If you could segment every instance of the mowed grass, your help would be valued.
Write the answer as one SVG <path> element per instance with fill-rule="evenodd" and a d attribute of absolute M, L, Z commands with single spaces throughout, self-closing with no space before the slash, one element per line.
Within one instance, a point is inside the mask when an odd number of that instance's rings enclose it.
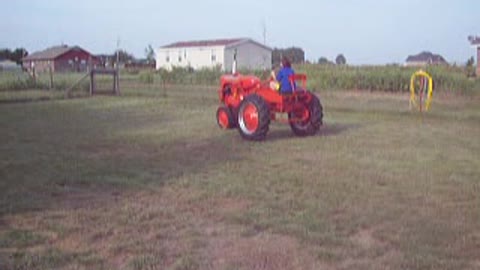
<path fill-rule="evenodd" d="M 435 96 L 431 111 L 422 115 L 408 110 L 408 95 L 393 95 L 364 92 L 320 92 L 325 114 L 323 127 L 316 137 L 296 138 L 286 125 L 272 123 L 266 142 L 243 141 L 236 130 L 222 131 L 215 124 L 215 112 L 218 105 L 215 87 L 169 86 L 166 90 L 155 86 L 135 85 L 123 83 L 121 97 L 101 96 L 67 100 L 53 98 L 42 102 L 0 103 L 0 269 L 480 269 L 480 100 L 477 96 Z"/>

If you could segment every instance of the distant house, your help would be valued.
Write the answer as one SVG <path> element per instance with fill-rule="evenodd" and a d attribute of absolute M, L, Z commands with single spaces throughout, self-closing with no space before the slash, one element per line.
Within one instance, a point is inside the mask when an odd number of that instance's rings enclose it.
<path fill-rule="evenodd" d="M 125 68 L 130 69 L 155 69 L 156 67 L 155 60 L 149 61 L 151 60 L 145 59 L 135 59 L 131 60 L 126 62 L 128 63 L 125 63 Z"/>
<path fill-rule="evenodd" d="M 408 56 L 408 57 L 405 64 L 407 66 L 416 66 L 437 65 L 443 65 L 447 64 L 446 60 L 440 55 L 424 51 L 426 52 L 421 52 L 420 54 Z"/>
<path fill-rule="evenodd" d="M 98 58 L 87 51 L 78 46 L 74 46 L 70 47 L 66 45 L 62 45 L 45 49 L 45 50 L 33 53 L 22 59 L 22 65 L 25 70 L 30 71 L 34 68 L 36 72 L 46 72 L 51 69 L 54 72 L 83 72 L 87 70 L 90 65 L 94 66 L 98 65 L 99 61 Z"/>
<path fill-rule="evenodd" d="M 98 61 L 99 65 L 99 66 L 103 67 L 108 68 L 114 67 L 115 57 L 114 55 L 104 54 L 98 54 L 100 55 L 95 55 Z"/>
<path fill-rule="evenodd" d="M 252 69 L 270 69 L 272 60 L 272 49 L 249 38 L 237 38 L 235 39 L 225 39 L 192 41 L 186 41 L 178 42 L 161 47 L 156 50 L 156 69 L 164 68 L 170 70 L 174 67 L 189 67 L 194 69 L 218 67 L 224 71 L 231 70 L 234 58 L 236 52 L 237 66 L 240 70 L 241 68 Z"/>
<path fill-rule="evenodd" d="M 477 52 L 477 75 L 480 75 L 480 37 L 478 36 L 470 36 L 469 39 L 470 42 L 473 47 L 476 48 Z"/>
<path fill-rule="evenodd" d="M 16 62 L 15 62 L 8 59 L 4 59 L 0 58 L 0 71 L 16 71 L 21 70 L 20 64 L 19 66 Z"/>

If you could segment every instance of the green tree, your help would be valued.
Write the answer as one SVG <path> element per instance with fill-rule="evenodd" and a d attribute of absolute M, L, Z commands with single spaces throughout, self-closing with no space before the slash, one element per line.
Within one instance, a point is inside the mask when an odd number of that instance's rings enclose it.
<path fill-rule="evenodd" d="M 114 62 L 117 62 L 117 58 L 120 63 L 126 63 L 131 61 L 135 59 L 133 55 L 125 51 L 126 50 L 119 50 L 115 51 L 114 56 Z"/>
<path fill-rule="evenodd" d="M 10 59 L 18 64 L 20 64 L 22 63 L 22 59 L 28 55 L 28 53 L 26 49 L 22 48 L 16 48 L 12 53 Z"/>
<path fill-rule="evenodd" d="M 473 56 L 467 60 L 465 70 L 466 68 L 466 73 L 467 77 L 475 77 L 476 74 L 475 69 L 475 61 Z"/>
<path fill-rule="evenodd" d="M 336 58 L 335 62 L 336 62 L 337 65 L 346 65 L 347 62 L 345 56 L 343 54 L 339 54 Z"/>
<path fill-rule="evenodd" d="M 0 59 L 10 59 L 11 54 L 11 50 L 6 48 L 4 49 L 0 49 Z"/>
<path fill-rule="evenodd" d="M 318 60 L 318 64 L 323 65 L 334 64 L 330 61 L 325 57 L 320 57 Z"/>
<path fill-rule="evenodd" d="M 153 48 L 149 43 L 148 47 L 145 48 L 145 56 L 147 60 L 149 63 L 153 63 L 155 60 L 155 53 Z"/>
<path fill-rule="evenodd" d="M 303 50 L 303 49 L 296 47 L 292 47 L 284 49 L 275 48 L 272 53 L 272 65 L 277 66 L 281 63 L 282 57 L 285 57 L 289 59 L 292 64 L 304 63 L 305 61 L 305 54 Z"/>
<path fill-rule="evenodd" d="M 28 53 L 26 49 L 22 48 L 17 48 L 13 51 L 10 50 L 10 49 L 4 48 L 6 49 L 0 49 L 0 58 L 3 59 L 7 59 L 16 62 L 17 64 L 21 64 L 21 62 L 22 58 L 28 55 Z"/>

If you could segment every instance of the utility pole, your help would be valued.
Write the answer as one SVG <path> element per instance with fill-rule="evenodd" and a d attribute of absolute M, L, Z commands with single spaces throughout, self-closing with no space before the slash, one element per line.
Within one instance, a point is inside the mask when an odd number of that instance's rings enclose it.
<path fill-rule="evenodd" d="M 119 81 L 119 62 L 120 44 L 120 37 L 118 37 L 117 42 L 117 65 L 116 70 L 114 73 L 114 91 L 117 96 L 120 92 Z"/>
<path fill-rule="evenodd" d="M 262 27 L 263 33 L 262 31 L 263 39 L 263 43 L 266 47 L 267 30 L 267 28 L 265 18 L 262 23 Z"/>
<path fill-rule="evenodd" d="M 118 71 L 119 67 L 119 54 L 120 50 L 119 52 L 120 48 L 120 37 L 117 38 L 117 43 L 116 58 L 116 68 Z"/>

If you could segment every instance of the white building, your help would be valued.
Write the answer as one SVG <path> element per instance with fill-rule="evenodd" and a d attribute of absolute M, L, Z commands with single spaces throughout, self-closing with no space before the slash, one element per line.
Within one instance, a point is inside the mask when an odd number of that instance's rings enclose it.
<path fill-rule="evenodd" d="M 270 69 L 272 60 L 272 49 L 251 39 L 245 38 L 239 38 L 235 39 L 226 39 L 212 40 L 194 41 L 178 42 L 161 47 L 156 50 L 156 69 L 164 68 L 170 70 L 174 67 L 190 67 L 194 69 L 209 68 L 219 67 L 224 71 L 231 71 L 235 52 L 236 53 L 237 65 L 237 69 Z"/>
<path fill-rule="evenodd" d="M 21 66 L 17 64 L 17 63 L 10 60 L 4 59 L 0 59 L 0 71 L 19 71 L 21 70 Z"/>
<path fill-rule="evenodd" d="M 471 43 L 471 44 L 477 51 L 477 73 L 476 71 L 477 77 L 480 76 L 480 36 L 469 36 L 468 38 Z"/>

